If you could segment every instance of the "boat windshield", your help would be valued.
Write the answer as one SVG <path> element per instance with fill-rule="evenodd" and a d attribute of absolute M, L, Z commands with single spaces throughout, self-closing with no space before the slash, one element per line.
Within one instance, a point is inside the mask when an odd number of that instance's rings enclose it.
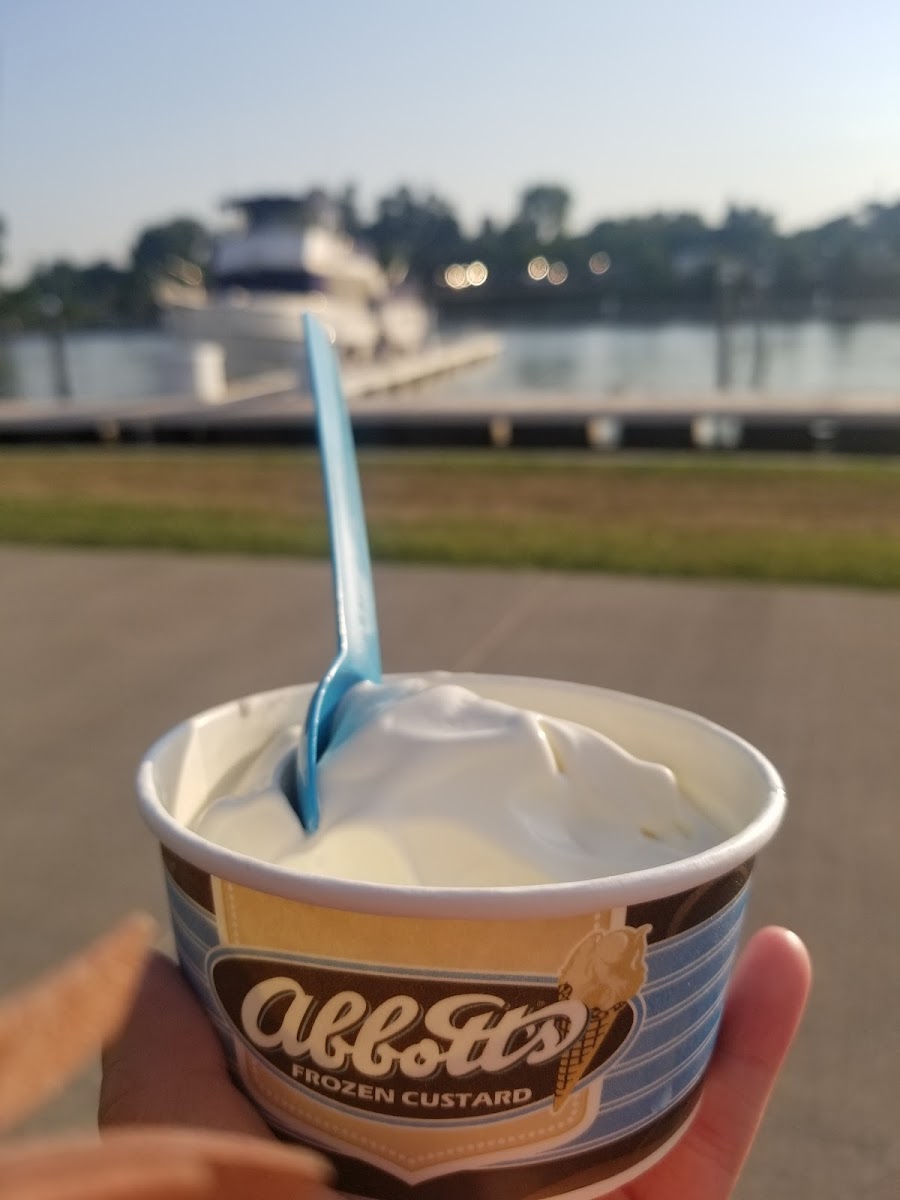
<path fill-rule="evenodd" d="M 288 292 L 304 293 L 323 290 L 323 279 L 303 269 L 258 269 L 245 271 L 224 273 L 214 276 L 213 287 L 220 289 L 238 287 L 249 291 Z"/>

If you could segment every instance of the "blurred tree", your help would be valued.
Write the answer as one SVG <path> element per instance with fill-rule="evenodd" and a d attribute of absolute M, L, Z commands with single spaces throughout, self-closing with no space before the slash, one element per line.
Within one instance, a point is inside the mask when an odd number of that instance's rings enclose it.
<path fill-rule="evenodd" d="M 343 189 L 336 195 L 336 203 L 340 216 L 341 225 L 348 234 L 355 238 L 359 236 L 362 229 L 362 223 L 358 208 L 358 189 L 356 184 L 351 182 L 345 185 Z"/>
<path fill-rule="evenodd" d="M 866 206 L 863 216 L 862 223 L 868 237 L 876 240 L 887 254 L 893 257 L 900 256 L 900 203 L 891 206 L 873 203 Z"/>
<path fill-rule="evenodd" d="M 418 196 L 407 186 L 401 186 L 377 201 L 375 222 L 362 231 L 372 244 L 382 262 L 386 264 L 399 262 L 408 265 L 420 279 L 429 278 L 437 265 L 448 261 L 457 255 L 463 242 L 458 222 L 451 204 L 432 192 Z"/>
<path fill-rule="evenodd" d="M 142 323 L 153 320 L 157 311 L 154 290 L 155 280 L 168 271 L 183 273 L 185 264 L 203 269 L 209 260 L 212 242 L 211 234 L 200 222 L 188 217 L 180 217 L 159 225 L 147 227 L 141 231 L 132 246 L 130 254 L 131 269 L 120 290 L 120 315 L 128 321 Z"/>
<path fill-rule="evenodd" d="M 36 300 L 39 310 L 51 312 L 66 316 L 79 316 L 80 272 L 76 266 L 67 260 L 59 259 L 49 264 L 37 266 L 29 281 L 28 288 Z"/>
<path fill-rule="evenodd" d="M 900 290 L 900 205 L 869 204 L 861 215 L 859 222 L 861 243 L 858 267 L 860 276 L 864 279 L 867 293 L 874 296 L 896 296 Z"/>
<path fill-rule="evenodd" d="M 360 215 L 355 184 L 333 191 L 315 186 L 302 196 L 268 198 L 272 205 L 287 205 L 299 222 L 325 220 L 370 243 L 384 265 L 409 266 L 412 276 L 429 288 L 450 263 L 482 259 L 489 268 L 488 286 L 452 292 L 444 287 L 435 294 L 448 302 L 463 304 L 558 304 L 564 300 L 596 310 L 610 299 L 618 311 L 711 313 L 721 292 L 723 263 L 735 305 L 751 299 L 758 314 L 768 284 L 766 304 L 783 305 L 785 312 L 827 311 L 832 301 L 841 301 L 841 311 L 895 311 L 900 297 L 900 204 L 876 204 L 790 235 L 779 235 L 773 215 L 756 207 L 731 205 L 717 227 L 691 212 L 655 213 L 601 221 L 573 236 L 565 228 L 572 200 L 567 189 L 547 182 L 524 189 L 512 220 L 506 225 L 485 216 L 474 235 L 464 236 L 451 203 L 439 195 L 401 185 L 378 200 L 373 220 L 367 224 Z M 211 236 L 199 221 L 184 217 L 140 230 L 124 270 L 103 261 L 82 268 L 62 259 L 38 267 L 26 284 L 0 295 L 0 317 L 9 326 L 46 323 L 47 297 L 56 297 L 61 317 L 69 324 L 147 323 L 157 316 L 152 290 L 155 278 L 174 264 L 204 268 L 211 249 Z M 528 278 L 527 263 L 537 254 L 566 263 L 566 285 L 556 288 Z M 594 275 L 588 267 L 592 256 L 601 252 L 609 257 L 605 271 Z M 4 228 L 0 218 L 0 259 Z"/>
<path fill-rule="evenodd" d="M 50 318 L 77 325 L 105 325 L 117 323 L 123 315 L 123 301 L 131 273 L 101 261 L 84 268 L 78 267 L 65 259 L 37 267 L 26 285 L 16 294 L 19 316 L 30 323 L 41 323 Z"/>
<path fill-rule="evenodd" d="M 539 243 L 548 243 L 563 236 L 567 217 L 571 206 L 571 195 L 563 186 L 552 184 L 538 184 L 528 188 L 521 194 L 517 220 L 522 224 L 532 229 Z"/>
<path fill-rule="evenodd" d="M 302 199 L 302 224 L 307 225 L 319 225 L 335 230 L 340 229 L 342 222 L 342 216 L 339 198 L 331 195 L 324 187 L 316 186 L 308 191 Z"/>
<path fill-rule="evenodd" d="M 743 280 L 758 283 L 764 277 L 768 278 L 771 273 L 776 248 L 777 236 L 774 216 L 754 207 L 739 207 L 731 205 L 728 209 L 723 223 L 716 238 L 721 262 L 731 264 Z"/>
<path fill-rule="evenodd" d="M 173 259 L 185 261 L 202 268 L 207 263 L 211 248 L 211 236 L 204 226 L 192 218 L 181 217 L 162 224 L 145 228 L 138 236 L 131 249 L 130 258 L 133 269 L 148 275 L 165 270 L 168 262 Z"/>

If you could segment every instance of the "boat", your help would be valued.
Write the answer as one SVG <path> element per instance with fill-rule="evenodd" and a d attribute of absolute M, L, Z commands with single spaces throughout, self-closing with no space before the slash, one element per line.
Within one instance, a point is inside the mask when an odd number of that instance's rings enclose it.
<path fill-rule="evenodd" d="M 177 267 L 157 282 L 156 293 L 167 329 L 186 340 L 219 342 L 230 352 L 246 351 L 274 361 L 295 353 L 302 340 L 302 316 L 309 312 L 319 317 L 333 337 L 338 350 L 346 358 L 370 359 L 378 353 L 401 354 L 421 349 L 430 333 L 430 314 L 417 294 L 396 273 L 390 278 L 377 261 L 340 229 L 334 211 L 326 205 L 312 205 L 308 196 L 257 196 L 226 201 L 224 208 L 237 216 L 237 227 L 216 238 L 204 286 L 200 272 Z"/>

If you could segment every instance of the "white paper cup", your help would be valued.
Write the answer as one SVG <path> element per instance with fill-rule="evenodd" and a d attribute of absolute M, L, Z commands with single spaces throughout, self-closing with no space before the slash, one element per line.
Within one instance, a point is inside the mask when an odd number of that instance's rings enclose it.
<path fill-rule="evenodd" d="M 210 844 L 186 828 L 211 792 L 274 732 L 303 718 L 312 686 L 255 695 L 200 714 L 173 729 L 150 750 L 138 774 L 139 807 L 161 844 L 180 964 L 221 1036 L 234 1075 L 277 1134 L 321 1148 L 337 1165 L 341 1190 L 376 1200 L 539 1200 L 599 1197 L 637 1176 L 664 1155 L 688 1126 L 711 1052 L 739 935 L 752 860 L 780 824 L 786 798 L 772 764 L 745 741 L 696 715 L 619 693 L 541 680 L 457 674 L 453 680 L 484 695 L 597 728 L 639 757 L 665 763 L 728 833 L 717 847 L 672 864 L 596 880 L 542 886 L 449 889 L 387 886 L 305 876 Z"/>

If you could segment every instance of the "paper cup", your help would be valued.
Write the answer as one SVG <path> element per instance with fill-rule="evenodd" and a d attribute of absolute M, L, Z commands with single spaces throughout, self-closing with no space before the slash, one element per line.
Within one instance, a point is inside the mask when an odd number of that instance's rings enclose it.
<path fill-rule="evenodd" d="M 664 762 L 727 832 L 719 846 L 673 864 L 585 882 L 491 889 L 394 887 L 305 876 L 254 860 L 205 841 L 187 828 L 205 799 L 275 731 L 303 718 L 312 688 L 306 686 L 257 695 L 208 711 L 176 727 L 153 747 L 139 769 L 138 788 L 142 813 L 161 843 L 180 964 L 222 1038 L 233 1075 L 279 1136 L 319 1147 L 336 1163 L 341 1191 L 378 1200 L 594 1198 L 625 1184 L 665 1154 L 687 1127 L 698 1099 L 738 941 L 752 859 L 779 826 L 785 801 L 779 776 L 763 756 L 740 738 L 693 714 L 622 694 L 547 681 L 458 674 L 453 680 L 482 694 L 600 729 L 638 757 Z"/>

